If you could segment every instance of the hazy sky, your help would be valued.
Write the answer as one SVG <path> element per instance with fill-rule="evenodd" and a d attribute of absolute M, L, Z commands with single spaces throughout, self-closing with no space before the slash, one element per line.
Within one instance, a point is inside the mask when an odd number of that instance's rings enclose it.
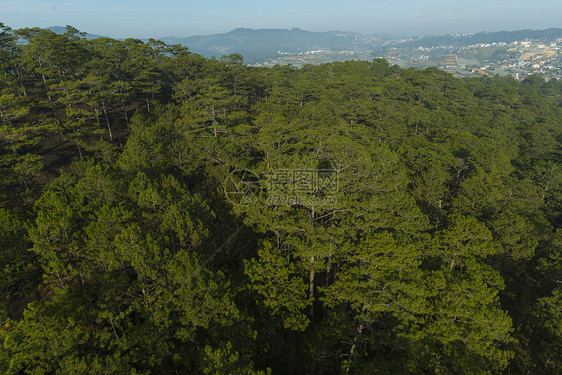
<path fill-rule="evenodd" d="M 226 32 L 238 27 L 259 28 L 283 28 L 296 27 L 312 31 L 338 30 L 365 33 L 387 33 L 403 35 L 416 35 L 508 30 L 528 28 L 541 29 L 552 27 L 562 27 L 562 0 L 473 0 L 469 1 L 417 0 L 390 0 L 386 1 L 344 0 L 246 0 L 190 1 L 160 0 L 156 1 L 138 0 L 64 0 L 0 0 L 0 21 L 13 28 L 36 26 L 42 27 L 72 25 L 83 31 L 113 37 L 146 37 L 185 36 Z"/>

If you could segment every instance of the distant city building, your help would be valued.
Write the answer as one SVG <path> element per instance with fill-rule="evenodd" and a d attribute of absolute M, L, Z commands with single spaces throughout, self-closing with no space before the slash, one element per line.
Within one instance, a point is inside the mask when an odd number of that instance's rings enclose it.
<path fill-rule="evenodd" d="M 457 58 L 456 54 L 449 54 L 445 55 L 445 67 L 448 68 L 453 68 L 457 66 L 457 63 L 456 58 Z"/>

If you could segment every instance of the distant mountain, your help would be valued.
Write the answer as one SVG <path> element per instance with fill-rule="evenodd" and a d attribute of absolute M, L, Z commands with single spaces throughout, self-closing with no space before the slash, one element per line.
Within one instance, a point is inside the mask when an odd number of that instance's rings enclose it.
<path fill-rule="evenodd" d="M 298 52 L 324 49 L 341 50 L 364 50 L 382 44 L 380 39 L 355 33 L 335 31 L 323 32 L 313 32 L 302 30 L 298 28 L 280 29 L 257 29 L 239 28 L 227 33 L 204 36 L 195 36 L 182 38 L 174 37 L 165 37 L 160 39 L 168 44 L 180 44 L 189 47 L 192 51 L 218 57 L 227 54 L 238 52 L 244 54 L 244 52 L 252 52 L 277 53 L 277 51 L 294 53 Z"/>
<path fill-rule="evenodd" d="M 554 40 L 562 37 L 562 28 L 551 28 L 544 30 L 527 30 L 492 32 L 481 32 L 473 34 L 453 34 L 437 36 L 424 36 L 405 38 L 383 33 L 364 35 L 358 33 L 337 31 L 319 32 L 306 31 L 298 28 L 278 29 L 260 29 L 238 28 L 226 33 L 185 37 L 164 37 L 159 39 L 168 44 L 180 44 L 188 47 L 190 51 L 208 57 L 219 57 L 233 53 L 239 53 L 243 55 L 246 63 L 253 64 L 280 56 L 279 52 L 291 54 L 307 51 L 321 50 L 344 51 L 369 51 L 376 55 L 376 51 L 382 51 L 391 46 L 403 48 L 412 48 L 441 46 L 460 47 L 477 44 L 485 44 L 497 42 L 503 42 L 510 43 L 515 41 L 534 40 Z M 65 33 L 67 28 L 60 26 L 53 26 L 46 28 L 57 33 Z M 102 37 L 101 35 L 87 33 L 85 37 L 91 39 Z"/>
<path fill-rule="evenodd" d="M 179 44 L 189 47 L 190 51 L 208 57 L 219 57 L 233 53 L 239 53 L 243 55 L 246 63 L 253 63 L 262 61 L 266 59 L 278 56 L 278 52 L 295 53 L 316 50 L 370 50 L 382 45 L 391 36 L 384 34 L 365 36 L 357 33 L 336 31 L 320 32 L 310 32 L 298 28 L 280 29 L 260 29 L 238 28 L 227 33 L 184 37 L 165 37 L 159 39 L 168 44 Z M 62 26 L 52 26 L 47 29 L 59 34 L 66 33 L 66 28 Z M 85 38 L 90 39 L 100 38 L 104 36 L 86 33 Z"/>
<path fill-rule="evenodd" d="M 393 44 L 397 44 L 401 47 L 408 47 L 415 48 L 419 47 L 448 46 L 460 47 L 477 44 L 486 44 L 502 42 L 509 43 L 517 41 L 532 40 L 553 40 L 558 38 L 562 38 L 562 28 L 550 28 L 543 30 L 523 30 L 511 31 L 489 32 L 481 32 L 473 34 L 453 34 L 438 36 L 422 36 L 415 38 L 411 38 L 405 41 L 397 41 Z"/>
<path fill-rule="evenodd" d="M 62 26 L 51 26 L 51 27 L 44 28 L 51 31 L 52 31 L 58 34 L 64 34 L 66 31 L 66 27 Z M 84 37 L 84 38 L 89 39 L 94 39 L 103 37 L 105 37 L 101 35 L 93 34 L 86 33 Z"/>

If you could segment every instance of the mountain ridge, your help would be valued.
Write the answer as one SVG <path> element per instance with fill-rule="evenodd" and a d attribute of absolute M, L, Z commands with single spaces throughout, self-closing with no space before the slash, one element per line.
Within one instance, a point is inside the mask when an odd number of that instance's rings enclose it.
<path fill-rule="evenodd" d="M 434 36 L 430 35 L 410 38 L 395 43 L 403 47 L 431 47 L 437 45 L 447 45 L 460 46 L 504 42 L 508 43 L 525 40 L 544 40 L 556 38 L 562 38 L 562 28 L 549 28 L 545 29 L 525 29 L 510 31 L 481 32 L 461 34 L 450 34 Z"/>
<path fill-rule="evenodd" d="M 562 38 L 562 28 L 530 29 L 459 34 L 429 35 L 406 38 L 382 33 L 368 35 L 352 32 L 335 30 L 322 32 L 309 31 L 296 27 L 288 28 L 256 29 L 240 27 L 224 33 L 181 37 L 171 36 L 156 38 L 168 44 L 180 44 L 189 48 L 191 52 L 205 56 L 218 58 L 224 55 L 239 53 L 244 56 L 245 62 L 250 64 L 279 56 L 284 53 L 293 54 L 314 51 L 330 50 L 335 51 L 371 51 L 390 46 L 402 48 L 411 48 L 441 46 L 461 47 L 470 45 L 503 42 L 509 43 L 518 40 L 541 40 Z M 59 33 L 65 33 L 67 28 L 60 26 L 52 26 L 46 29 Z M 104 36 L 86 33 L 84 38 L 93 39 Z M 140 40 L 147 41 L 148 37 Z"/>
<path fill-rule="evenodd" d="M 368 49 L 382 44 L 382 40 L 357 33 L 338 31 L 317 32 L 309 31 L 298 28 L 276 29 L 260 29 L 238 28 L 229 32 L 209 35 L 200 35 L 185 37 L 166 37 L 160 38 L 163 42 L 174 44 L 181 44 L 187 46 L 191 49 L 206 51 L 205 55 L 225 54 L 244 51 L 297 52 L 318 49 Z"/>
<path fill-rule="evenodd" d="M 63 34 L 67 31 L 65 26 L 49 26 L 51 27 L 47 27 L 44 29 L 49 30 L 54 32 L 57 34 Z M 106 38 L 107 36 L 100 35 L 96 34 L 85 33 L 84 38 L 89 39 Z"/>

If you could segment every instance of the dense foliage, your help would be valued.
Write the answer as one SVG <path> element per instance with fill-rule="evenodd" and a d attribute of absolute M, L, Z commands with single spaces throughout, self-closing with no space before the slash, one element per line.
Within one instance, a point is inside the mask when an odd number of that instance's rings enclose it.
<path fill-rule="evenodd" d="M 253 68 L 244 66 L 238 54 L 210 60 L 158 41 L 85 39 L 71 26 L 64 35 L 41 29 L 10 30 L 2 25 L 0 39 L 0 371 L 6 374 L 483 374 L 558 374 L 562 372 L 562 123 L 562 83 L 531 77 L 520 83 L 510 78 L 457 79 L 438 69 L 401 69 L 382 60 L 295 67 Z M 251 205 L 235 205 L 223 187 L 231 172 L 245 169 L 261 177 L 282 170 L 327 170 L 337 175 L 336 201 L 325 205 L 313 200 L 290 204 L 271 204 L 266 186 Z M 320 197 L 326 192 L 320 189 L 308 193 Z"/>

